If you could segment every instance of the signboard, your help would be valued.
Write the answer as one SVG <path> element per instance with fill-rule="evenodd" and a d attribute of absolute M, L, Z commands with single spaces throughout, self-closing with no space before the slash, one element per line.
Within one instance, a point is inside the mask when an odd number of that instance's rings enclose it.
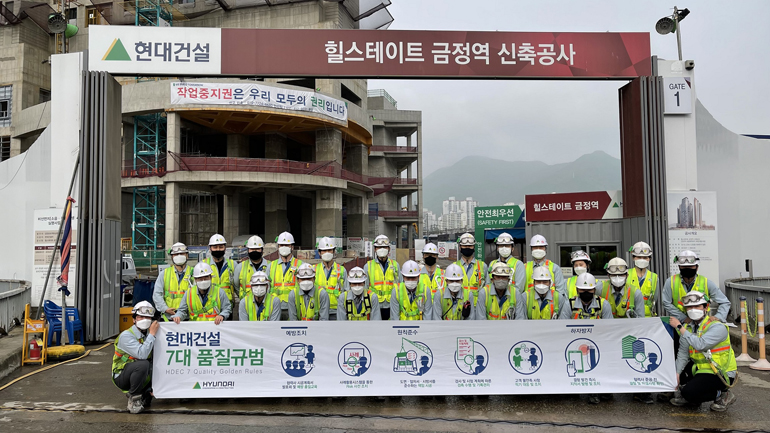
<path fill-rule="evenodd" d="M 366 245 L 365 245 L 369 238 L 355 237 L 347 237 L 347 248 L 350 252 L 350 250 L 362 253 L 366 253 Z"/>
<path fill-rule="evenodd" d="M 668 191 L 669 255 L 670 275 L 679 274 L 678 266 L 673 263 L 674 257 L 684 250 L 690 250 L 696 253 L 700 260 L 698 273 L 717 282 L 721 281 L 719 273 L 718 249 L 717 203 L 716 192 L 699 191 L 677 192 Z"/>
<path fill-rule="evenodd" d="M 603 78 L 628 79 L 651 75 L 650 33 L 473 32 L 455 31 L 294 29 L 238 29 L 162 27 L 89 26 L 89 67 L 93 70 L 129 75 L 164 75 L 209 76 L 213 75 L 294 77 L 421 78 L 453 77 L 470 78 L 562 78 L 566 79 Z"/>
<path fill-rule="evenodd" d="M 686 77 L 664 77 L 664 114 L 692 114 L 692 104 L 691 85 L 690 78 Z"/>
<path fill-rule="evenodd" d="M 517 205 L 511 206 L 475 207 L 474 213 L 476 246 L 475 251 L 476 259 L 484 262 L 484 231 L 490 229 L 502 229 L 515 227 L 516 223 L 520 218 L 522 213 L 521 207 Z"/>
<path fill-rule="evenodd" d="M 50 209 L 34 210 L 33 235 L 33 262 L 31 303 L 35 306 L 39 304 L 52 255 L 55 255 L 50 277 L 44 299 L 52 301 L 61 306 L 61 294 L 58 290 L 59 286 L 55 278 L 61 274 L 61 257 L 59 251 L 59 245 L 55 245 L 56 239 L 60 226 L 63 209 L 48 208 Z M 77 256 L 76 252 L 77 234 L 76 226 L 78 227 L 76 216 L 77 208 L 73 208 L 72 217 L 72 238 L 68 284 L 70 288 L 76 287 L 76 272 Z M 74 290 L 70 289 L 73 294 L 67 301 L 70 306 L 74 305 Z"/>
<path fill-rule="evenodd" d="M 593 220 L 606 219 L 619 219 L 623 217 L 622 204 L 622 190 L 606 191 L 528 195 L 524 199 L 527 211 L 526 218 L 528 222 L 557 221 Z"/>
<path fill-rule="evenodd" d="M 626 393 L 673 391 L 677 384 L 672 340 L 658 318 L 609 321 L 569 320 L 540 321 L 537 326 L 515 321 L 411 322 L 408 327 L 385 321 L 359 322 L 225 322 L 218 326 L 210 322 L 161 323 L 154 349 L 153 390 L 156 398 L 233 398 L 266 397 L 464 395 Z"/>
<path fill-rule="evenodd" d="M 438 242 L 437 246 L 438 248 L 438 258 L 450 258 L 450 250 L 457 250 L 459 245 L 455 242 Z"/>
<path fill-rule="evenodd" d="M 343 101 L 310 91 L 303 91 L 265 85 L 258 83 L 215 83 L 171 82 L 171 104 L 230 105 L 256 106 L 317 113 L 345 122 L 348 118 L 347 103 Z"/>

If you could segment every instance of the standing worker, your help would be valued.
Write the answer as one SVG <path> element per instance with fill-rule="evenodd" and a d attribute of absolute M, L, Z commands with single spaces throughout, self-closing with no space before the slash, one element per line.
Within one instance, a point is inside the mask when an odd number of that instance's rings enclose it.
<path fill-rule="evenodd" d="M 556 287 L 553 283 L 551 274 L 546 266 L 541 266 L 533 270 L 532 281 L 532 287 L 528 287 L 524 294 L 526 301 L 526 311 L 527 319 L 532 320 L 547 320 L 554 319 L 565 320 L 570 319 L 570 309 L 567 297 L 556 289 Z"/>
<path fill-rule="evenodd" d="M 389 320 L 390 316 L 390 299 L 393 288 L 398 286 L 401 281 L 401 276 L 398 263 L 394 260 L 387 258 L 390 251 L 390 245 L 388 237 L 384 235 L 380 235 L 375 238 L 374 245 L 376 259 L 369 260 L 364 270 L 369 282 L 369 290 L 373 292 L 377 295 L 382 320 Z"/>
<path fill-rule="evenodd" d="M 504 232 L 499 235 L 495 241 L 497 246 L 498 259 L 493 260 L 489 265 L 488 269 L 491 270 L 497 262 L 502 262 L 508 264 L 512 271 L 513 278 L 512 282 L 519 293 L 523 293 L 526 288 L 526 266 L 519 260 L 512 256 L 514 241 L 513 237 L 509 234 Z M 492 279 L 490 273 L 487 273 L 486 280 L 486 285 L 489 286 Z"/>
<path fill-rule="evenodd" d="M 568 296 L 560 266 L 545 258 L 548 244 L 546 239 L 543 235 L 535 234 L 530 241 L 531 254 L 534 260 L 527 263 L 526 268 L 526 289 L 531 288 L 534 284 L 532 277 L 534 269 L 540 267 L 547 267 L 551 276 L 551 280 L 559 292 L 564 296 Z"/>
<path fill-rule="evenodd" d="M 337 305 L 337 320 L 342 321 L 351 320 L 356 321 L 377 320 L 381 320 L 381 310 L 378 303 L 378 296 L 368 287 L 365 271 L 359 267 L 353 267 L 348 274 L 349 290 L 340 294 Z"/>
<path fill-rule="evenodd" d="M 420 277 L 420 285 L 424 287 L 429 291 L 432 303 L 434 297 L 437 292 L 441 292 L 444 286 L 444 271 L 437 265 L 438 249 L 436 245 L 432 243 L 427 243 L 422 250 L 423 258 L 425 265 L 421 270 Z"/>
<path fill-rule="evenodd" d="M 235 301 L 232 283 L 234 277 L 235 265 L 233 259 L 224 259 L 226 248 L 226 239 L 220 234 L 214 234 L 209 241 L 209 250 L 211 257 L 203 260 L 203 262 L 209 264 L 212 269 L 212 284 L 218 286 L 225 291 L 230 302 L 233 306 Z"/>
<path fill-rule="evenodd" d="M 571 253 L 571 261 L 573 269 L 573 276 L 566 281 L 566 291 L 570 301 L 570 306 L 577 298 L 576 280 L 579 276 L 589 271 L 591 260 L 588 254 L 582 250 L 576 250 Z"/>
<path fill-rule="evenodd" d="M 469 290 L 473 298 L 473 306 L 475 311 L 476 302 L 478 297 L 478 292 L 486 283 L 487 265 L 482 261 L 478 261 L 475 257 L 476 239 L 471 233 L 464 233 L 458 240 L 461 258 L 454 263 L 460 266 L 463 272 L 463 290 Z"/>
<path fill-rule="evenodd" d="M 248 258 L 240 263 L 235 268 L 234 273 L 237 278 L 233 280 L 234 286 L 234 291 L 237 291 L 239 299 L 244 299 L 251 296 L 251 284 L 252 276 L 257 272 L 263 272 L 267 275 L 270 275 L 270 263 L 263 258 L 264 243 L 261 237 L 255 235 L 250 237 L 246 243 Z"/>
<path fill-rule="evenodd" d="M 269 292 L 269 283 L 266 272 L 258 271 L 252 275 L 250 283 L 250 295 L 242 299 L 239 306 L 239 321 L 279 321 L 281 312 L 280 307 L 280 302 L 277 297 Z"/>
<path fill-rule="evenodd" d="M 445 274 L 447 284 L 443 292 L 439 292 L 434 296 L 433 311 L 433 320 L 475 320 L 475 308 L 473 308 L 474 299 L 471 290 L 463 287 L 465 280 L 465 274 L 463 269 L 458 264 L 454 263 L 447 267 Z"/>
<path fill-rule="evenodd" d="M 644 318 L 644 300 L 641 291 L 628 285 L 628 267 L 626 261 L 616 256 L 607 263 L 607 271 L 610 277 L 609 281 L 604 284 L 599 296 L 609 303 L 614 318 Z"/>
<path fill-rule="evenodd" d="M 680 345 L 676 360 L 676 369 L 679 376 L 679 387 L 670 403 L 676 406 L 682 406 L 689 403 L 696 404 L 712 401 L 711 410 L 721 412 L 727 410 L 728 406 L 735 402 L 736 396 L 730 389 L 736 378 L 737 372 L 737 365 L 727 326 L 719 319 L 709 315 L 709 304 L 704 293 L 694 290 L 681 298 L 690 323 L 683 324 L 675 317 L 670 317 L 670 324 L 675 327 L 680 335 Z"/>
<path fill-rule="evenodd" d="M 682 322 L 687 322 L 686 310 L 682 299 L 693 291 L 703 293 L 707 303 L 712 301 L 718 303 L 718 309 L 715 317 L 725 323 L 730 307 L 730 302 L 715 283 L 703 276 L 698 274 L 699 260 L 694 252 L 688 250 L 682 252 L 674 259 L 679 268 L 680 273 L 672 276 L 665 281 L 662 294 L 662 302 L 666 313 Z M 675 345 L 678 350 L 678 339 L 675 334 Z"/>
<path fill-rule="evenodd" d="M 195 282 L 195 287 L 190 289 L 185 293 L 184 300 L 180 305 L 176 313 L 173 317 L 173 321 L 178 324 L 182 321 L 186 320 L 195 321 L 213 321 L 217 325 L 230 316 L 232 311 L 230 303 L 224 291 L 218 287 L 212 284 L 212 271 L 210 266 L 206 263 L 200 262 L 195 266 L 193 274 Z"/>
<path fill-rule="evenodd" d="M 293 235 L 287 232 L 283 232 L 278 236 L 277 241 L 279 258 L 270 262 L 270 280 L 272 285 L 271 292 L 277 296 L 281 302 L 282 311 L 281 316 L 282 320 L 288 320 L 288 310 L 289 294 L 296 288 L 296 272 L 303 263 L 300 259 L 294 258 L 292 254 L 295 241 Z"/>
<path fill-rule="evenodd" d="M 326 290 L 316 287 L 315 283 L 316 279 L 315 267 L 307 263 L 302 263 L 297 272 L 298 283 L 288 296 L 289 321 L 325 321 L 329 320 L 329 296 Z"/>
<path fill-rule="evenodd" d="M 391 295 L 390 314 L 390 320 L 432 320 L 432 297 L 429 287 L 419 284 L 420 276 L 420 267 L 415 261 L 409 260 L 403 264 L 401 270 L 404 281 L 397 286 L 393 288 Z"/>
<path fill-rule="evenodd" d="M 628 285 L 642 292 L 645 305 L 645 317 L 653 317 L 657 316 L 656 307 L 660 295 L 658 289 L 658 275 L 648 269 L 651 259 L 652 251 L 649 245 L 644 242 L 637 242 L 630 250 L 634 263 L 634 267 L 629 271 L 628 280 Z"/>
<path fill-rule="evenodd" d="M 491 266 L 489 274 L 492 276 L 492 285 L 488 284 L 480 291 L 477 305 L 476 320 L 527 320 L 526 301 L 518 290 L 516 285 L 512 281 L 514 272 L 510 265 L 502 261 L 500 261 Z"/>
<path fill-rule="evenodd" d="M 163 313 L 162 317 L 164 321 L 169 321 L 176 312 L 180 305 L 188 288 L 192 285 L 192 278 L 193 268 L 187 265 L 188 257 L 188 251 L 186 245 L 182 243 L 175 243 L 172 247 L 169 253 L 172 259 L 173 265 L 165 269 L 157 278 L 154 287 L 152 298 L 157 310 Z"/>
<path fill-rule="evenodd" d="M 112 364 L 112 380 L 117 387 L 127 394 L 129 413 L 138 414 L 151 404 L 152 396 L 152 362 L 151 362 L 156 334 L 159 328 L 159 324 L 155 318 L 156 309 L 148 301 L 141 301 L 134 306 L 132 310 L 133 321 L 134 325 L 120 334 L 114 343 L 114 352 Z"/>
<path fill-rule="evenodd" d="M 346 269 L 334 260 L 334 254 L 335 248 L 334 241 L 328 237 L 324 237 L 319 241 L 318 250 L 322 262 L 317 264 L 315 269 L 316 279 L 316 289 L 322 289 L 327 292 L 329 300 L 329 320 L 336 320 L 337 310 L 337 302 L 340 294 L 345 290 L 346 278 Z"/>

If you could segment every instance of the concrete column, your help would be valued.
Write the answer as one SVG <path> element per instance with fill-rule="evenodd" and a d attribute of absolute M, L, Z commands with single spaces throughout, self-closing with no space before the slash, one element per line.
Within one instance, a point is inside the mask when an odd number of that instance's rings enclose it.
<path fill-rule="evenodd" d="M 165 192 L 166 196 L 165 203 L 165 247 L 169 248 L 175 243 L 179 241 L 180 235 L 180 223 L 179 219 L 180 213 L 180 204 L 181 188 L 177 183 L 173 182 L 165 183 Z"/>
<path fill-rule="evenodd" d="M 272 242 L 281 232 L 288 230 L 287 207 L 286 193 L 280 192 L 265 192 L 265 242 Z"/>
<path fill-rule="evenodd" d="M 321 129 L 316 131 L 316 161 L 335 161 L 342 165 L 342 131 L 335 129 Z"/>
<path fill-rule="evenodd" d="M 227 135 L 227 157 L 248 158 L 249 156 L 249 136 L 243 135 L 229 134 L 231 135 Z"/>
<path fill-rule="evenodd" d="M 335 96 L 341 96 L 341 83 L 339 80 L 329 79 L 315 79 L 316 86 L 316 90 L 323 93 Z"/>
<path fill-rule="evenodd" d="M 249 197 L 239 193 L 231 195 L 224 195 L 223 223 L 224 239 L 231 240 L 239 235 L 249 233 Z"/>
<path fill-rule="evenodd" d="M 283 135 L 275 133 L 265 135 L 265 159 L 287 159 L 287 138 Z M 284 210 L 285 208 L 285 202 L 284 204 Z"/>
<path fill-rule="evenodd" d="M 22 140 L 17 138 L 11 138 L 10 147 L 10 157 L 18 156 L 21 152 L 22 144 Z"/>
<path fill-rule="evenodd" d="M 411 193 L 407 195 L 407 210 L 410 211 L 414 210 L 413 205 L 413 194 Z M 410 166 L 407 166 L 407 178 L 410 179 L 413 177 L 412 169 L 412 165 L 408 165 Z"/>
<path fill-rule="evenodd" d="M 133 161 L 134 155 L 134 127 L 133 123 L 124 122 L 122 125 L 123 126 L 122 139 L 123 151 L 122 153 L 124 161 Z"/>
<path fill-rule="evenodd" d="M 172 152 L 178 155 L 181 151 L 181 116 L 175 112 L 167 112 L 166 114 L 167 123 L 166 127 L 167 129 L 166 146 L 167 152 Z M 179 170 L 178 162 L 167 153 L 166 169 L 170 172 Z"/>
<path fill-rule="evenodd" d="M 406 228 L 408 235 L 408 241 L 407 248 L 414 248 L 414 232 L 412 227 L 409 223 Z"/>
<path fill-rule="evenodd" d="M 347 232 L 349 237 L 368 237 L 369 233 L 368 202 L 367 198 L 348 196 L 347 199 Z"/>
<path fill-rule="evenodd" d="M 348 170 L 361 175 L 368 175 L 368 167 L 369 163 L 368 152 L 368 147 L 363 144 L 352 144 L 347 146 L 347 151 L 345 161 L 345 168 Z"/>
<path fill-rule="evenodd" d="M 342 194 L 341 190 L 320 190 L 316 192 L 316 218 L 315 231 L 317 237 L 324 236 L 342 236 Z"/>

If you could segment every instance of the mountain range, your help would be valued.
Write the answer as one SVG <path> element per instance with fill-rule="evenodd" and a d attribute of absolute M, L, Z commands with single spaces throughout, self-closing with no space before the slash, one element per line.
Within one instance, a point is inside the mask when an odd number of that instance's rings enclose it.
<path fill-rule="evenodd" d="M 507 202 L 523 204 L 525 195 L 558 192 L 575 192 L 613 190 L 621 189 L 621 174 L 620 159 L 612 157 L 601 150 L 584 155 L 572 162 L 549 165 L 541 161 L 507 161 L 481 156 L 469 156 L 448 167 L 438 169 L 423 179 L 424 207 L 438 215 L 442 214 L 442 202 L 452 196 L 459 200 L 471 197 L 481 206 L 501 205 Z"/>

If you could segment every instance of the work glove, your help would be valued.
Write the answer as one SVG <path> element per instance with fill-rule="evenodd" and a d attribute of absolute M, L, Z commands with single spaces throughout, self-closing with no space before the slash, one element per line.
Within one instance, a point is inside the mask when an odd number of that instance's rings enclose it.
<path fill-rule="evenodd" d="M 468 300 L 463 306 L 462 314 L 463 318 L 463 319 L 467 319 L 470 316 L 471 312 L 471 304 Z"/>

